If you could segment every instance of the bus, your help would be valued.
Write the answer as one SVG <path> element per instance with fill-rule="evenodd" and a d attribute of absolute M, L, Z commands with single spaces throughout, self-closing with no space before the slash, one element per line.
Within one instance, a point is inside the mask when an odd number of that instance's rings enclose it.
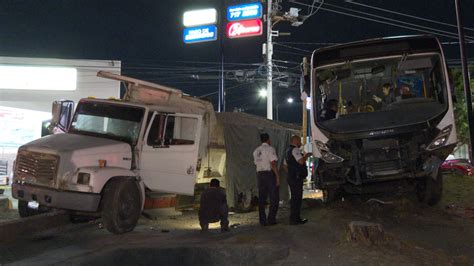
<path fill-rule="evenodd" d="M 423 35 L 372 39 L 322 48 L 314 51 L 311 60 L 310 84 L 312 105 L 311 121 L 313 152 L 320 162 L 316 172 L 316 188 L 322 190 L 324 201 L 330 201 L 336 199 L 345 193 L 357 194 L 402 192 L 414 192 L 423 204 L 436 205 L 441 199 L 443 178 L 439 167 L 455 147 L 457 140 L 451 93 L 446 62 L 440 42 L 436 37 Z"/>

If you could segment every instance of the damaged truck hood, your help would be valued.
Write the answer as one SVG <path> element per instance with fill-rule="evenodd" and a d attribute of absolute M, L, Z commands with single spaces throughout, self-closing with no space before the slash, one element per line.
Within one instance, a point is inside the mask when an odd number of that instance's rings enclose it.
<path fill-rule="evenodd" d="M 20 147 L 21 152 L 31 152 L 39 154 L 51 154 L 59 157 L 56 176 L 51 181 L 48 185 L 57 187 L 60 182 L 56 181 L 70 179 L 72 175 L 84 167 L 94 167 L 99 166 L 99 160 L 106 160 L 107 167 L 118 167 L 127 169 L 131 169 L 132 157 L 132 153 L 131 146 L 127 143 L 115 140 L 76 134 L 57 134 L 44 137 L 26 144 Z"/>
<path fill-rule="evenodd" d="M 115 140 L 84 135 L 72 134 L 57 134 L 44 137 L 28 143 L 22 146 L 22 149 L 34 150 L 38 151 L 38 149 L 43 151 L 48 150 L 53 153 L 58 154 L 66 152 L 86 153 L 93 152 L 100 152 L 101 148 L 94 151 L 97 148 L 107 147 L 107 152 L 119 152 L 125 150 L 130 150 L 130 145 L 126 143 Z"/>

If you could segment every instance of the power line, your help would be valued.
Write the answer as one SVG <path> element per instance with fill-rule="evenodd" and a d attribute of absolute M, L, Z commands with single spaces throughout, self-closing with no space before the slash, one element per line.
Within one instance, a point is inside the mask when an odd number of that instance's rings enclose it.
<path fill-rule="evenodd" d="M 334 45 L 339 44 L 341 43 L 325 42 L 278 42 L 278 43 L 282 44 L 286 44 L 303 45 Z"/>
<path fill-rule="evenodd" d="M 296 47 L 283 44 L 276 42 L 274 42 L 274 44 L 279 46 L 288 48 L 296 50 L 305 52 L 309 53 L 313 52 L 308 50 L 307 50 Z"/>
<path fill-rule="evenodd" d="M 320 1 L 318 0 L 313 0 L 313 3 L 311 7 L 311 12 L 309 12 L 309 13 L 305 19 L 305 20 L 314 15 L 319 11 L 324 3 L 324 0 L 321 0 L 320 4 L 313 13 L 313 9 L 316 1 Z"/>
<path fill-rule="evenodd" d="M 167 66 L 170 63 L 193 64 L 217 65 L 221 65 L 220 61 L 213 62 L 207 61 L 197 61 L 177 60 L 163 60 L 143 59 L 125 59 L 127 60 L 122 60 L 122 64 L 126 63 L 129 64 L 135 64 L 131 62 L 140 62 L 137 64 L 153 64 L 151 63 L 146 63 L 142 61 L 157 62 L 166 63 Z M 261 63 L 242 63 L 230 62 L 226 62 L 225 65 L 261 65 Z"/>
<path fill-rule="evenodd" d="M 308 56 L 308 54 L 298 53 L 283 51 L 276 51 L 277 53 L 284 54 L 292 55 L 301 56 Z M 310 51 L 309 53 L 311 53 Z"/>
<path fill-rule="evenodd" d="M 386 9 L 370 5 L 359 3 L 352 0 L 345 0 L 346 3 L 352 4 L 381 11 L 411 18 L 429 22 L 447 26 L 457 28 L 457 25 L 447 23 L 434 20 L 421 17 L 408 14 L 391 10 Z M 465 31 L 466 30 L 474 31 L 474 29 L 472 28 L 464 27 Z"/>
<path fill-rule="evenodd" d="M 364 15 L 368 15 L 376 18 L 383 19 L 397 23 L 397 22 L 403 24 L 416 27 L 423 29 L 429 30 L 446 34 L 451 35 L 457 38 L 457 34 L 452 32 L 430 27 L 417 24 L 399 20 L 390 18 L 366 12 L 351 9 L 332 4 L 328 4 L 326 3 L 327 6 L 332 6 L 332 7 L 341 9 L 347 11 L 352 11 L 352 12 Z M 465 36 L 468 37 L 472 38 L 472 36 Z"/>
<path fill-rule="evenodd" d="M 379 23 L 393 26 L 412 30 L 417 31 L 421 31 L 421 32 L 433 34 L 450 38 L 457 39 L 457 37 L 445 34 L 439 33 L 435 33 L 430 31 L 422 30 L 413 27 L 401 25 L 381 20 L 357 15 L 337 10 L 321 7 L 321 11 L 322 10 L 338 14 L 344 15 L 361 19 Z M 293 1 L 293 3 L 305 6 L 308 6 L 308 4 L 303 3 L 295 1 Z"/>

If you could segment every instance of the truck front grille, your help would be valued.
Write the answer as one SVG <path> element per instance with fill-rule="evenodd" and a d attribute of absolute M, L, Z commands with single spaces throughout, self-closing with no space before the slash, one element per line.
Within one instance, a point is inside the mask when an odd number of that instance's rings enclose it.
<path fill-rule="evenodd" d="M 27 180 L 35 180 L 41 183 L 48 182 L 54 179 L 57 173 L 58 160 L 58 156 L 54 155 L 41 153 L 26 151 L 19 151 L 17 158 L 16 165 L 16 175 L 18 179 L 26 181 Z"/>

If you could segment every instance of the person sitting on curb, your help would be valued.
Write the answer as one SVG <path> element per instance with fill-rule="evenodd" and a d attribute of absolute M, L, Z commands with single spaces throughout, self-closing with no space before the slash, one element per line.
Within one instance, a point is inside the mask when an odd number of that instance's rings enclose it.
<path fill-rule="evenodd" d="M 199 219 L 202 232 L 207 232 L 209 224 L 210 223 L 220 222 L 222 232 L 226 232 L 229 231 L 228 208 L 225 189 L 221 188 L 219 180 L 214 178 L 215 179 L 211 179 L 209 188 L 202 192 L 200 199 Z"/>

